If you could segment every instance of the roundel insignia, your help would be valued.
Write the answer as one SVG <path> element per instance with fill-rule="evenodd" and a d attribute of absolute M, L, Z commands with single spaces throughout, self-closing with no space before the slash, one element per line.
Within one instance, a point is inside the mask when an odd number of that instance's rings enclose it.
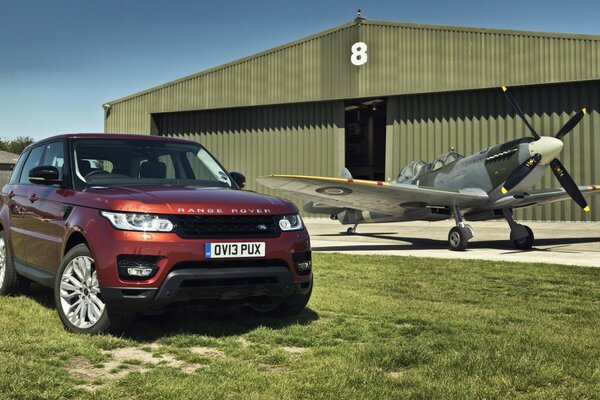
<path fill-rule="evenodd" d="M 316 189 L 316 192 L 323 194 L 332 195 L 348 195 L 354 192 L 350 189 L 344 187 L 328 186 L 327 187 L 323 187 Z"/>

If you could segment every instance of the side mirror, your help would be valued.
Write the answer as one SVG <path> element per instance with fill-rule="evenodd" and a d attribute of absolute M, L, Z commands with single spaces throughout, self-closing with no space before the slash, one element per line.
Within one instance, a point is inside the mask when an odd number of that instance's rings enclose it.
<path fill-rule="evenodd" d="M 242 189 L 245 187 L 246 181 L 246 177 L 242 174 L 238 172 L 230 172 L 230 175 L 239 188 Z"/>
<path fill-rule="evenodd" d="M 38 166 L 33 168 L 29 172 L 29 180 L 31 183 L 38 184 L 50 185 L 60 183 L 63 181 L 59 178 L 59 172 L 57 168 L 53 166 Z"/>

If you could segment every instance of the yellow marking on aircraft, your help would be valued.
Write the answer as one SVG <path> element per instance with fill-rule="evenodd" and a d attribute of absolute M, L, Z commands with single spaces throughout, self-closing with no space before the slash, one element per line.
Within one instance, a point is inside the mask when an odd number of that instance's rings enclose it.
<path fill-rule="evenodd" d="M 587 112 L 587 111 L 585 107 L 583 108 L 582 109 L 583 114 L 586 114 Z"/>
<path fill-rule="evenodd" d="M 504 92 L 508 91 L 507 90 L 507 87 L 506 86 L 502 86 L 503 93 Z"/>
<path fill-rule="evenodd" d="M 583 209 L 585 212 L 589 212 L 590 211 L 590 207 L 588 206 L 587 206 Z"/>
<path fill-rule="evenodd" d="M 503 186 L 501 189 L 502 194 L 505 194 L 509 191 L 507 190 L 506 190 Z"/>
<path fill-rule="evenodd" d="M 384 186 L 390 186 L 390 183 L 378 181 L 364 180 L 348 178 L 338 178 L 326 177 L 314 176 L 292 175 L 271 175 L 272 177 L 281 178 L 305 179 L 307 180 L 316 179 L 324 181 L 339 183 L 354 183 L 363 185 Z"/>

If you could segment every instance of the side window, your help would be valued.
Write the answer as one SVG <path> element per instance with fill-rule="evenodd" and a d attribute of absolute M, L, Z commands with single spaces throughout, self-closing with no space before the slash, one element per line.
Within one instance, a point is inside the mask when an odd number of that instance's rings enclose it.
<path fill-rule="evenodd" d="M 19 178 L 25 162 L 29 154 L 29 151 L 25 151 L 27 152 L 22 153 L 18 160 L 18 161 L 13 170 L 9 183 L 13 184 L 17 182 Z"/>
<path fill-rule="evenodd" d="M 44 146 L 37 146 L 31 150 L 29 155 L 25 163 L 22 171 L 20 175 L 19 183 L 29 183 L 29 171 L 36 166 L 40 165 L 42 155 L 44 150 Z"/>
<path fill-rule="evenodd" d="M 198 157 L 195 153 L 187 152 L 185 154 L 191 168 L 194 176 L 188 177 L 190 179 L 205 180 L 209 181 L 217 178 L 209 169 Z"/>
<path fill-rule="evenodd" d="M 46 165 L 53 166 L 57 168 L 59 172 L 59 177 L 62 178 L 63 174 L 64 157 L 63 144 L 61 141 L 48 144 L 44 147 L 46 148 L 44 159 L 41 165 Z"/>

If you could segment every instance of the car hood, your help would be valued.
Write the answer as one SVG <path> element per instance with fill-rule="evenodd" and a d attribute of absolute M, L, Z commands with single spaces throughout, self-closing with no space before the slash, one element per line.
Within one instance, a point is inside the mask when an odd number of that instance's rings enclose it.
<path fill-rule="evenodd" d="M 168 185 L 158 186 L 134 185 L 136 186 L 117 186 L 102 188 L 89 188 L 76 194 L 73 204 L 106 210 L 166 214 L 231 215 L 290 214 L 298 212 L 296 207 L 291 202 L 275 197 L 263 195 L 254 192 L 223 188 L 209 188 L 172 186 Z"/>

